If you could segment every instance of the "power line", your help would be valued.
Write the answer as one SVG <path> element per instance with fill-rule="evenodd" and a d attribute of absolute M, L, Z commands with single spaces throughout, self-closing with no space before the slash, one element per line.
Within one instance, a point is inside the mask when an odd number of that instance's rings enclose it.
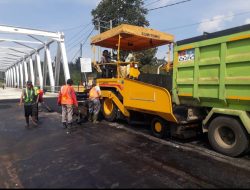
<path fill-rule="evenodd" d="M 62 31 L 67 31 L 74 30 L 80 28 L 81 28 L 85 25 L 81 25 L 83 24 L 70 28 L 60 29 Z"/>
<path fill-rule="evenodd" d="M 71 36 L 68 41 L 68 43 L 70 43 L 74 40 L 72 39 L 75 39 L 80 36 L 83 32 L 89 28 L 90 25 L 91 27 L 91 23 L 85 26 L 85 27 L 80 29 L 78 32 L 69 34 L 69 36 Z"/>
<path fill-rule="evenodd" d="M 95 28 L 93 28 L 89 34 L 86 39 L 82 45 L 84 45 L 90 36 L 93 32 Z"/>
<path fill-rule="evenodd" d="M 80 44 L 80 42 L 82 38 L 87 32 L 87 31 L 83 33 L 81 32 L 84 30 L 82 30 L 80 31 L 73 36 L 74 37 L 69 40 L 71 42 L 67 44 L 66 44 L 68 49 L 70 50 L 67 52 L 70 52 L 75 49 L 73 48 Z M 86 26 L 90 26 L 92 22 L 88 23 L 90 24 L 84 25 Z M 92 34 L 92 32 L 94 29 L 94 27 L 91 32 Z M 100 21 L 103 22 L 107 22 L 105 21 Z M 85 26 L 84 31 L 86 28 Z"/>
<path fill-rule="evenodd" d="M 146 7 L 153 4 L 158 2 L 162 0 L 158 0 L 151 2 L 143 6 Z"/>
<path fill-rule="evenodd" d="M 80 30 L 82 31 L 78 31 L 80 32 L 78 33 L 72 38 L 70 38 L 72 39 L 68 41 L 70 42 L 66 45 L 69 47 L 71 47 L 72 45 L 75 46 L 72 44 L 76 44 L 74 43 L 78 41 L 81 39 L 82 39 L 82 37 L 89 31 L 83 32 L 83 30 Z M 84 31 L 86 29 L 85 27 Z"/>
<path fill-rule="evenodd" d="M 86 38 L 84 42 L 81 44 L 84 45 L 86 43 L 90 36 L 93 32 L 95 28 L 94 26 L 93 28 Z M 80 51 L 80 48 L 73 57 L 70 62 L 74 61 L 73 60 L 77 55 Z M 75 45 L 80 45 L 80 43 L 79 43 Z M 72 48 L 73 48 L 73 47 L 72 46 Z"/>
<path fill-rule="evenodd" d="M 78 49 L 78 50 L 73 57 L 69 63 L 73 62 L 74 59 L 80 51 L 80 49 Z"/>
<path fill-rule="evenodd" d="M 211 22 L 219 20 L 222 20 L 226 18 L 234 17 L 246 14 L 249 14 L 250 12 L 250 11 L 246 11 L 248 12 L 244 12 L 235 14 L 228 16 L 227 16 L 220 18 L 214 19 L 210 19 L 206 21 L 203 21 L 190 24 L 178 26 L 170 28 L 164 29 L 163 31 L 169 30 L 173 30 L 183 28 L 192 26 L 197 25 L 204 23 Z"/>
<path fill-rule="evenodd" d="M 88 32 L 91 26 L 92 29 L 91 25 L 89 25 L 89 26 L 81 30 L 77 33 L 75 33 L 73 37 L 68 41 L 67 45 L 68 47 L 72 45 L 77 41 L 79 41 L 79 39 L 83 38 L 83 37 L 87 32 L 88 34 Z"/>
<path fill-rule="evenodd" d="M 70 53 L 72 49 L 73 51 L 73 48 L 79 45 L 83 39 L 82 40 L 83 36 L 82 35 L 82 38 L 78 40 L 75 44 L 73 44 L 69 47 L 67 48 L 70 49 L 69 51 Z M 85 35 L 84 34 L 84 36 L 85 36 Z"/>
<path fill-rule="evenodd" d="M 183 1 L 182 1 L 170 4 L 163 6 L 155 8 L 149 9 L 147 10 L 149 11 L 156 10 L 162 8 L 173 6 L 179 4 L 185 3 L 193 0 L 185 0 Z"/>
<path fill-rule="evenodd" d="M 90 23 L 89 23 L 85 25 L 82 24 L 74 27 L 63 29 L 59 29 L 63 31 L 68 31 L 80 28 L 88 27 L 87 26 L 92 23 L 91 21 Z"/>

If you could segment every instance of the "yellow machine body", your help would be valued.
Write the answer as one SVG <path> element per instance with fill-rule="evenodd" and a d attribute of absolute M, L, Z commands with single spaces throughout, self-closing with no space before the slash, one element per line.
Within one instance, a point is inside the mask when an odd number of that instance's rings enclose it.
<path fill-rule="evenodd" d="M 168 121 L 177 122 L 172 110 L 172 102 L 170 93 L 164 88 L 144 83 L 139 81 L 127 79 L 98 79 L 97 81 L 102 89 L 102 95 L 104 98 L 108 98 L 112 100 L 123 114 L 124 116 L 129 117 L 129 110 L 131 110 L 150 114 L 159 116 L 163 118 Z M 121 101 L 110 89 L 111 87 L 123 97 Z M 105 90 L 108 86 L 109 90 Z"/>

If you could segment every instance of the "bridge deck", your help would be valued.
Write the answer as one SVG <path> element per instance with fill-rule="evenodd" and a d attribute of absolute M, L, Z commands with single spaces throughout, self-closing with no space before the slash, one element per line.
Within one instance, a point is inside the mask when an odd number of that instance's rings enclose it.
<path fill-rule="evenodd" d="M 18 88 L 6 88 L 4 89 L 0 88 L 0 100 L 7 100 L 20 99 L 22 90 Z M 57 95 L 57 93 L 51 93 L 47 92 L 47 94 L 46 92 L 44 96 L 45 98 L 48 97 L 56 97 Z"/>
<path fill-rule="evenodd" d="M 3 100 L 0 105 L 0 188 L 59 188 L 200 188 L 223 187 L 249 187 L 249 167 L 243 166 L 243 169 L 221 161 L 210 156 L 202 154 L 206 151 L 191 151 L 178 145 L 174 145 L 168 142 L 164 143 L 160 140 L 155 140 L 132 130 L 126 130 L 115 123 L 111 124 L 103 121 L 94 125 L 87 122 L 78 127 L 78 129 L 70 135 L 66 134 L 60 123 L 61 115 L 56 112 L 49 113 L 44 111 L 39 113 L 39 126 L 31 129 L 25 129 L 25 123 L 23 111 L 23 107 L 18 105 L 15 99 L 14 102 Z M 19 90 L 8 89 L 9 93 L 15 95 L 21 91 Z M 8 92 L 0 90 L 1 95 Z"/>

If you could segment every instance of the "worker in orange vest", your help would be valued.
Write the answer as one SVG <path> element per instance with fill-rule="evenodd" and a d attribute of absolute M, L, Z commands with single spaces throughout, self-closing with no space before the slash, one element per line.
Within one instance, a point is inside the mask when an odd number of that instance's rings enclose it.
<path fill-rule="evenodd" d="M 59 93 L 58 98 L 58 105 L 62 106 L 62 119 L 63 127 L 66 128 L 67 128 L 67 134 L 71 133 L 72 127 L 73 113 L 74 105 L 76 109 L 78 108 L 78 104 L 75 92 L 73 86 L 72 88 L 73 81 L 72 79 L 68 79 L 67 82 L 67 84 L 62 86 Z"/>
<path fill-rule="evenodd" d="M 98 120 L 98 116 L 101 106 L 100 101 L 101 95 L 101 91 L 99 86 L 97 85 L 95 79 L 92 84 L 92 87 L 90 91 L 89 92 L 89 113 L 88 120 L 93 122 L 94 123 L 98 123 L 97 118 Z"/>

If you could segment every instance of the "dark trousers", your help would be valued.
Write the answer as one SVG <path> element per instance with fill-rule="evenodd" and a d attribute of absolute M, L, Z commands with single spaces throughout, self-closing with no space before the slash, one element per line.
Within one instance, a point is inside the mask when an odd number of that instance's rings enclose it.
<path fill-rule="evenodd" d="M 31 116 L 33 121 L 37 122 L 35 121 L 37 121 L 37 116 L 38 118 L 37 114 L 38 114 L 37 104 L 31 104 L 27 105 L 24 105 L 24 112 L 26 120 L 27 125 L 29 122 L 29 116 Z"/>

